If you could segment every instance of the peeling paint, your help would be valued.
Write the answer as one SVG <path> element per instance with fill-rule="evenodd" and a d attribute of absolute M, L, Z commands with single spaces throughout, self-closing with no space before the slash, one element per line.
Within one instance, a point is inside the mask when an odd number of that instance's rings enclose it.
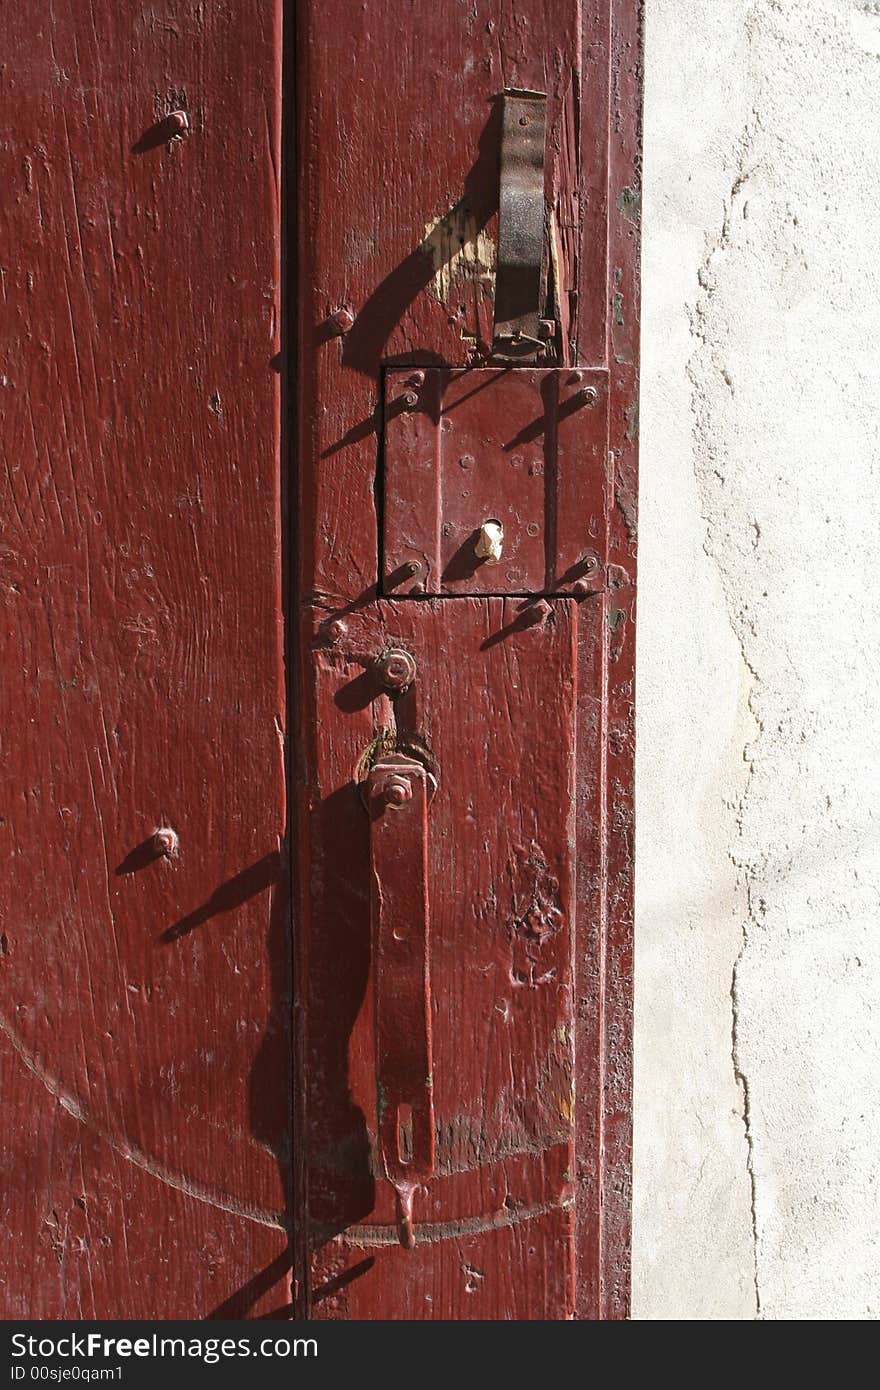
<path fill-rule="evenodd" d="M 520 861 L 514 871 L 514 886 L 513 903 L 515 915 L 508 928 L 512 946 L 511 980 L 515 984 L 533 987 L 548 983 L 558 976 L 558 964 L 547 952 L 547 948 L 563 929 L 566 919 L 560 896 L 559 880 L 551 871 L 542 850 L 534 842 L 527 851 L 520 851 Z"/>
<path fill-rule="evenodd" d="M 641 213 L 641 191 L 635 188 L 628 186 L 621 191 L 616 200 L 617 210 L 630 221 L 638 223 Z"/>
<path fill-rule="evenodd" d="M 428 224 L 419 250 L 432 261 L 434 273 L 430 288 L 435 298 L 443 304 L 453 303 L 457 287 L 461 281 L 472 281 L 485 276 L 494 276 L 496 249 L 493 241 L 477 224 L 474 218 L 461 207 L 457 206 Z"/>

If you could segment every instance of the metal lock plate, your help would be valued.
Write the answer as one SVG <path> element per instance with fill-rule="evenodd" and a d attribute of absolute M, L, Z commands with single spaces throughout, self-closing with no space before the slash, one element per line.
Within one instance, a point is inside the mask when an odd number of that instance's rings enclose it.
<path fill-rule="evenodd" d="M 385 376 L 383 586 L 386 594 L 438 594 L 483 595 L 567 593 L 600 565 L 604 554 L 607 502 L 607 371 L 528 367 L 390 369 Z"/>

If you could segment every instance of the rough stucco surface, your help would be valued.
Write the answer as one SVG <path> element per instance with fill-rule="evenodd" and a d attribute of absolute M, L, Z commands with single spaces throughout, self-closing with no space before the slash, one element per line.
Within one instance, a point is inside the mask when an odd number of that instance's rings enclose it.
<path fill-rule="evenodd" d="M 863 1319 L 880 1316 L 880 841 L 880 700 L 880 483 L 880 2 L 830 0 L 647 0 L 640 612 L 634 1317 L 645 1319 Z"/>

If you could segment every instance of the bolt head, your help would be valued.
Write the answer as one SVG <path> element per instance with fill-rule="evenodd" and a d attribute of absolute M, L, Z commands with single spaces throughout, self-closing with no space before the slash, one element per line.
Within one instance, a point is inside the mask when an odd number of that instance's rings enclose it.
<path fill-rule="evenodd" d="M 410 410 L 414 408 L 418 404 L 419 398 L 417 392 L 413 390 L 407 390 L 402 397 L 402 402 L 405 409 Z"/>
<path fill-rule="evenodd" d="M 552 611 L 552 606 L 545 600 L 541 599 L 536 603 L 523 611 L 520 621 L 522 625 L 530 627 L 545 624 Z"/>
<path fill-rule="evenodd" d="M 401 648 L 391 648 L 376 659 L 374 667 L 381 682 L 388 690 L 403 691 L 410 686 L 416 675 L 416 663 L 410 653 Z"/>
<path fill-rule="evenodd" d="M 400 806 L 412 800 L 412 787 L 407 779 L 392 776 L 386 779 L 379 788 L 379 794 L 387 805 Z"/>
<path fill-rule="evenodd" d="M 330 320 L 334 326 L 340 333 L 344 333 L 350 330 L 354 323 L 354 315 L 351 309 L 347 306 L 340 306 L 333 311 L 330 316 Z"/>
<path fill-rule="evenodd" d="M 595 404 L 598 398 L 598 394 L 595 388 L 589 386 L 580 388 L 576 395 L 576 399 L 579 404 L 584 405 L 591 406 Z"/>

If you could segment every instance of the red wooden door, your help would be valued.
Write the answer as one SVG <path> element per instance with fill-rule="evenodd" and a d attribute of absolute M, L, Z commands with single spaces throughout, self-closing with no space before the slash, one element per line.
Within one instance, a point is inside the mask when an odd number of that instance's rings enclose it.
<path fill-rule="evenodd" d="M 8 237 L 0 263 L 6 333 L 0 377 L 4 645 L 2 795 L 0 1310 L 6 1317 L 621 1318 L 628 1307 L 639 45 L 639 0 L 406 3 L 295 0 L 208 6 L 188 0 L 54 7 L 39 1 L 8 14 L 0 104 Z"/>
<path fill-rule="evenodd" d="M 631 0 L 595 3 L 342 4 L 300 0 L 298 36 L 297 319 L 299 715 L 297 999 L 300 1011 L 296 1273 L 301 1314 L 318 1318 L 515 1319 L 625 1316 L 628 1305 L 631 922 L 631 801 L 636 402 L 639 6 Z"/>
<path fill-rule="evenodd" d="M 204 1317 L 215 1311 L 261 1313 L 289 1304 L 289 936 L 284 883 L 285 784 L 279 492 L 280 6 L 248 0 L 230 7 L 175 0 L 56 5 L 7 6 L 1 88 L 5 244 L 2 253 L 2 541 L 3 663 L 2 814 L 0 1307 L 7 1318 Z M 169 856 L 151 838 L 158 828 L 175 832 Z"/>

